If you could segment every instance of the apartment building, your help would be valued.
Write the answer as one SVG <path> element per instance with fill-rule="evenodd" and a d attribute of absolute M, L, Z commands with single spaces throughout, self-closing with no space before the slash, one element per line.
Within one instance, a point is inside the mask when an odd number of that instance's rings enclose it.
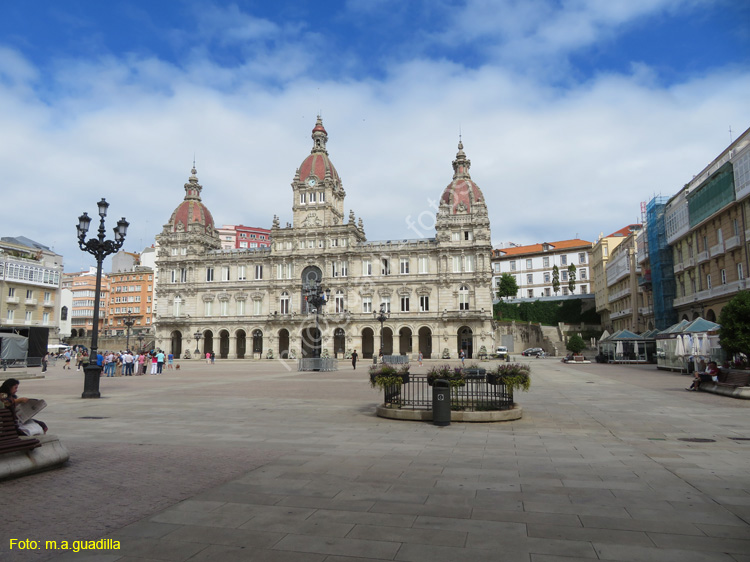
<path fill-rule="evenodd" d="M 637 259 L 636 232 L 632 232 L 610 252 L 606 267 L 606 277 L 609 318 L 609 324 L 604 326 L 611 332 L 625 329 L 635 333 L 639 333 L 647 330 L 642 319 L 638 314 L 639 298 L 638 276 L 642 271 Z"/>
<path fill-rule="evenodd" d="M 593 280 L 591 276 L 591 242 L 579 239 L 572 239 L 553 242 L 522 246 L 514 246 L 493 250 L 492 264 L 493 276 L 493 289 L 497 290 L 500 278 L 505 273 L 511 274 L 515 279 L 518 286 L 518 291 L 515 300 L 521 300 L 561 297 L 573 295 L 593 295 Z M 555 265 L 558 269 L 559 288 L 556 292 L 553 284 Z M 570 288 L 571 275 L 575 275 L 572 292 Z"/>
<path fill-rule="evenodd" d="M 93 328 L 93 315 L 96 297 L 96 267 L 90 267 L 88 271 L 65 273 L 63 275 L 62 288 L 71 290 L 72 298 L 72 304 L 70 324 L 70 337 L 84 337 L 90 335 Z M 106 274 L 102 274 L 99 301 L 98 330 L 102 330 L 105 325 L 110 292 L 109 280 Z"/>
<path fill-rule="evenodd" d="M 59 318 L 62 311 L 60 304 L 61 277 L 63 265 L 62 257 L 40 243 L 22 237 L 3 237 L 0 242 L 0 331 L 16 332 L 29 338 L 29 357 L 41 357 L 45 351 L 48 343 L 55 343 L 59 341 Z"/>
<path fill-rule="evenodd" d="M 121 336 L 127 334 L 127 324 L 131 322 L 131 336 L 150 334 L 152 330 L 154 305 L 154 274 L 153 269 L 135 264 L 130 271 L 120 271 L 109 274 L 110 288 L 110 295 L 106 327 L 108 334 L 112 336 Z"/>

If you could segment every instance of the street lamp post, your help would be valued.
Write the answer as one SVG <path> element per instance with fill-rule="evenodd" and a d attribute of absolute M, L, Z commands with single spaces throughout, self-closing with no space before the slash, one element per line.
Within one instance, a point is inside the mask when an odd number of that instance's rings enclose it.
<path fill-rule="evenodd" d="M 321 344 L 322 340 L 319 328 L 319 314 L 321 307 L 325 306 L 330 296 L 331 289 L 322 290 L 321 286 L 319 282 L 308 282 L 303 285 L 304 297 L 310 308 L 311 306 L 315 316 L 316 340 L 314 346 L 314 350 L 313 354 L 316 359 L 320 358 L 321 354 Z"/>
<path fill-rule="evenodd" d="M 126 327 L 126 350 L 129 351 L 130 349 L 129 345 L 130 333 L 131 329 L 134 324 L 134 320 L 132 316 L 132 309 L 128 307 L 127 311 L 127 315 L 123 323 Z"/>
<path fill-rule="evenodd" d="M 104 223 L 109 205 L 103 197 L 97 204 L 100 218 L 100 224 L 97 237 L 86 240 L 86 235 L 90 226 L 91 219 L 85 211 L 79 218 L 77 229 L 79 245 L 80 249 L 91 254 L 96 258 L 97 264 L 96 282 L 93 317 L 93 326 L 91 344 L 89 355 L 91 359 L 88 365 L 84 370 L 85 374 L 84 387 L 82 398 L 100 398 L 99 386 L 100 368 L 95 361 L 98 349 L 98 335 L 99 307 L 101 291 L 101 280 L 103 260 L 109 255 L 116 252 L 123 245 L 129 224 L 124 217 L 119 220 L 114 230 L 114 240 L 105 240 L 106 234 Z"/>
<path fill-rule="evenodd" d="M 383 325 L 385 322 L 391 315 L 391 311 L 385 312 L 385 303 L 381 301 L 380 306 L 380 311 L 371 313 L 374 319 L 378 322 L 380 322 L 380 353 L 376 356 L 373 352 L 372 359 L 372 364 L 377 365 L 378 361 L 378 357 L 383 356 Z"/>
<path fill-rule="evenodd" d="M 142 333 L 139 333 L 137 337 L 139 344 L 139 353 L 142 353 L 143 351 L 143 345 L 144 337 Z"/>
<path fill-rule="evenodd" d="M 197 330 L 194 334 L 194 338 L 196 341 L 196 347 L 195 352 L 196 358 L 200 359 L 200 355 L 199 342 L 202 337 L 202 333 L 198 331 Z"/>
<path fill-rule="evenodd" d="M 380 322 L 380 344 L 379 353 L 377 357 L 374 353 L 373 356 L 373 364 L 377 364 L 378 357 L 383 355 L 383 329 L 384 322 L 388 319 L 390 315 L 390 311 L 386 312 L 386 303 L 381 303 L 379 312 L 373 312 L 374 319 Z"/>

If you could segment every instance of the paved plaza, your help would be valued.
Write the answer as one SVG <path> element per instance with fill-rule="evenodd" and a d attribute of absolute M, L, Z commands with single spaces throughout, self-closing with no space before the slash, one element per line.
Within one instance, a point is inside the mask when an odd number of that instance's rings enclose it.
<path fill-rule="evenodd" d="M 365 362 L 355 371 L 342 361 L 338 373 L 298 373 L 275 361 L 181 362 L 181 369 L 156 376 L 102 378 L 100 400 L 81 400 L 84 374 L 53 367 L 45 379 L 21 381 L 20 395 L 44 398 L 49 404 L 41 416 L 69 450 L 72 458 L 64 468 L 0 483 L 3 505 L 1 560 L 194 561 L 362 562 L 369 560 L 437 562 L 616 560 L 621 561 L 750 561 L 750 402 L 684 390 L 691 378 L 646 366 L 566 365 L 551 358 L 532 360 L 532 389 L 515 397 L 523 408 L 522 420 L 490 424 L 453 424 L 442 428 L 426 423 L 375 418 L 374 409 L 383 396 L 369 386 Z M 119 541 L 120 549 L 78 552 L 46 549 L 44 541 L 77 541 L 104 537 Z M 9 550 L 10 539 L 39 540 L 38 550 Z"/>

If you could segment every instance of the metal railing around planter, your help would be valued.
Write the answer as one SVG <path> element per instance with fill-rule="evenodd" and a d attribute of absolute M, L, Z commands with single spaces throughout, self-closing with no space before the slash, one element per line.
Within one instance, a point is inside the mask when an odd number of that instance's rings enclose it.
<path fill-rule="evenodd" d="M 504 384 L 489 384 L 484 375 L 467 377 L 464 386 L 451 386 L 451 410 L 481 411 L 507 410 L 513 408 L 513 394 L 512 389 L 507 389 Z M 389 386 L 384 389 L 384 403 L 396 407 L 408 409 L 432 409 L 432 387 L 428 384 L 426 375 L 409 375 L 409 382 L 400 385 Z"/>
<path fill-rule="evenodd" d="M 298 361 L 298 371 L 336 371 L 338 366 L 338 361 L 334 358 L 300 358 Z"/>
<path fill-rule="evenodd" d="M 409 359 L 408 355 L 384 355 L 382 359 L 383 359 L 382 363 L 389 364 L 405 364 L 409 363 Z"/>

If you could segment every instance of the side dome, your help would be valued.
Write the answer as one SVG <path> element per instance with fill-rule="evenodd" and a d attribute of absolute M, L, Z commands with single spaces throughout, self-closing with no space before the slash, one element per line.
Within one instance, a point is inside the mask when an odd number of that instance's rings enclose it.
<path fill-rule="evenodd" d="M 479 187 L 470 177 L 469 170 L 471 163 L 467 158 L 463 150 L 463 145 L 460 140 L 458 147 L 458 152 L 456 158 L 452 164 L 454 171 L 453 180 L 445 189 L 441 197 L 440 204 L 449 206 L 449 214 L 468 213 L 476 212 L 476 207 L 480 206 L 484 207 L 485 203 L 483 195 Z"/>
<path fill-rule="evenodd" d="M 340 180 L 338 173 L 329 158 L 326 147 L 328 136 L 323 124 L 320 116 L 318 116 L 315 126 L 312 131 L 313 147 L 309 156 L 303 161 L 298 170 L 297 176 L 296 180 L 305 182 L 312 177 L 318 181 L 322 181 L 328 178 L 339 184 Z"/>
<path fill-rule="evenodd" d="M 184 186 L 186 193 L 184 200 L 178 206 L 172 214 L 166 228 L 167 232 L 186 232 L 192 230 L 196 230 L 209 234 L 213 234 L 215 229 L 213 217 L 208 209 L 201 201 L 200 194 L 202 190 L 202 186 L 198 183 L 197 172 L 194 166 L 188 181 Z"/>

